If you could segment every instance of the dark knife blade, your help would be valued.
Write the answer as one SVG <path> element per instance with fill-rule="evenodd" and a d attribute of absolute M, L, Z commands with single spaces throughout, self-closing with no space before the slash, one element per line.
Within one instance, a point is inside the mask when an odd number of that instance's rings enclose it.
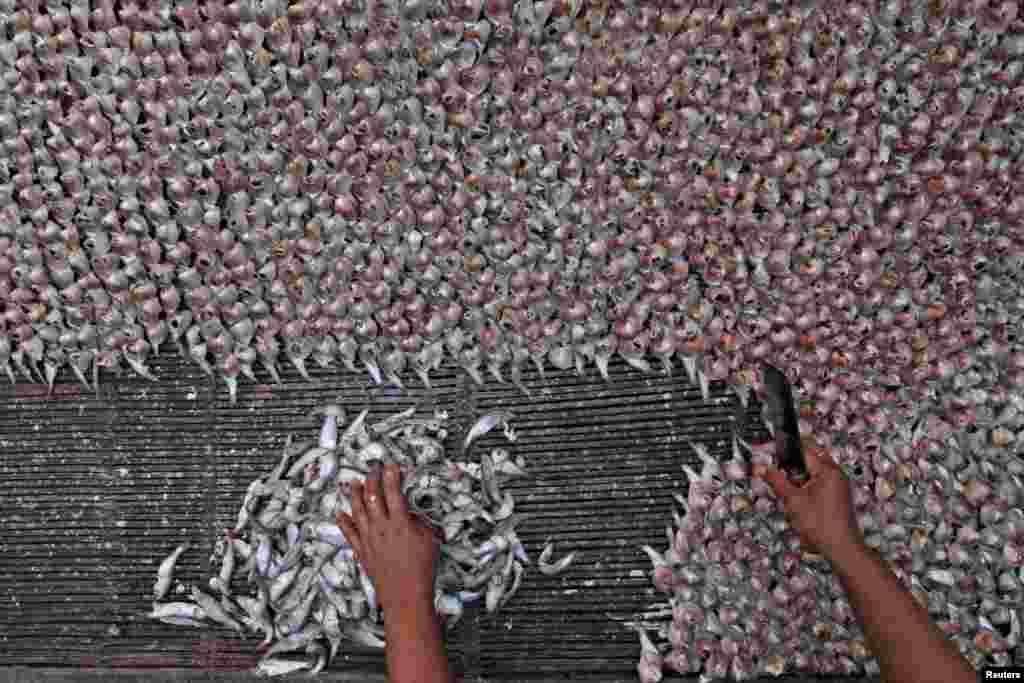
<path fill-rule="evenodd" d="M 763 383 L 765 390 L 765 399 L 768 409 L 768 418 L 773 424 L 777 449 L 776 454 L 779 468 L 793 475 L 807 477 L 806 464 L 802 453 L 797 414 L 790 385 L 785 375 L 774 366 L 767 365 L 763 366 Z"/>

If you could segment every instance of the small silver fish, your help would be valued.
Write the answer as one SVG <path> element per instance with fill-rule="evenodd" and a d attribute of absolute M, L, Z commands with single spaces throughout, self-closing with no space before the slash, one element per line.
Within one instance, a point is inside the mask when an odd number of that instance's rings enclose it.
<path fill-rule="evenodd" d="M 295 651 L 301 649 L 318 638 L 323 634 L 323 630 L 322 626 L 316 624 L 312 624 L 307 626 L 303 629 L 277 641 L 267 651 L 264 656 L 269 658 L 279 654 Z"/>
<path fill-rule="evenodd" d="M 148 618 L 161 620 L 167 618 L 189 619 L 193 620 L 200 621 L 206 618 L 206 614 L 199 605 L 193 603 L 179 602 L 169 602 L 171 603 L 154 604 L 152 611 L 147 614 Z"/>
<path fill-rule="evenodd" d="M 154 585 L 154 600 L 162 600 L 166 595 L 172 582 L 172 576 L 175 565 L 180 555 L 188 549 L 189 543 L 181 544 L 163 560 L 158 568 L 157 575 L 157 579 Z"/>
<path fill-rule="evenodd" d="M 264 658 L 258 664 L 256 668 L 257 675 L 265 677 L 274 677 L 294 673 L 305 670 L 312 670 L 316 665 L 316 659 L 310 657 L 303 659 Z"/>
<path fill-rule="evenodd" d="M 289 613 L 298 609 L 310 591 L 311 587 L 317 580 L 319 576 L 319 566 L 306 565 L 301 567 L 299 572 L 293 583 L 292 587 L 275 606 L 278 615 Z"/>
<path fill-rule="evenodd" d="M 312 607 L 313 602 L 318 598 L 319 594 L 315 591 L 309 591 L 296 608 L 288 612 L 283 612 L 277 622 L 278 632 L 283 638 L 300 630 L 306 622 Z"/>
<path fill-rule="evenodd" d="M 509 426 L 509 422 L 513 419 L 514 415 L 509 411 L 497 411 L 481 416 L 467 434 L 463 446 L 463 452 L 468 451 L 472 442 L 488 433 L 498 426 L 501 425 L 505 427 L 507 437 L 510 432 L 514 434 Z M 514 440 L 513 436 L 508 440 Z"/>
<path fill-rule="evenodd" d="M 476 548 L 474 554 L 479 558 L 491 557 L 496 553 L 505 551 L 510 546 L 510 541 L 507 535 L 502 534 L 493 536 Z"/>
<path fill-rule="evenodd" d="M 272 641 L 275 634 L 273 624 L 268 609 L 268 598 L 266 590 L 259 590 L 260 597 L 256 598 L 245 596 L 239 596 L 235 599 L 248 616 L 252 626 L 256 627 L 252 630 L 260 630 L 265 633 L 265 637 L 261 644 L 263 646 L 267 645 Z"/>
<path fill-rule="evenodd" d="M 234 532 L 238 533 L 242 531 L 247 527 L 250 517 L 253 504 L 262 491 L 262 484 L 261 480 L 257 479 L 250 484 L 243 500 L 243 503 L 239 511 L 234 529 Z"/>
<path fill-rule="evenodd" d="M 500 504 L 493 514 L 493 519 L 498 520 L 503 520 L 509 517 L 513 513 L 515 504 L 514 498 L 511 493 L 506 491 L 503 496 Z"/>
<path fill-rule="evenodd" d="M 380 649 L 386 648 L 386 641 L 380 638 L 377 634 L 372 631 L 364 621 L 360 621 L 357 625 L 350 625 L 343 628 L 343 631 L 347 638 L 359 644 L 369 647 Z"/>
<path fill-rule="evenodd" d="M 176 626 L 187 626 L 197 628 L 208 628 L 209 624 L 189 618 L 179 617 L 162 617 L 157 620 L 163 623 Z"/>
<path fill-rule="evenodd" d="M 323 413 L 324 418 L 319 437 L 319 447 L 327 449 L 333 449 L 337 447 L 337 426 L 339 422 L 344 420 L 345 415 L 344 410 L 335 404 L 331 404 L 324 407 L 319 411 Z"/>
<path fill-rule="evenodd" d="M 216 600 L 193 585 L 191 593 L 192 597 L 199 605 L 210 619 L 233 629 L 241 633 L 244 629 L 242 625 L 227 613 Z"/>
<path fill-rule="evenodd" d="M 414 405 L 408 409 L 387 417 L 371 426 L 371 430 L 376 434 L 386 434 L 400 427 L 410 418 L 414 415 L 419 407 Z"/>
<path fill-rule="evenodd" d="M 485 594 L 485 606 L 488 613 L 493 613 L 498 607 L 504 592 L 505 582 L 504 576 L 499 572 L 490 577 L 487 583 L 487 588 Z"/>
<path fill-rule="evenodd" d="M 508 580 L 513 570 L 515 564 L 513 554 L 508 553 L 501 571 L 496 573 L 489 579 L 487 588 L 485 592 L 485 606 L 488 613 L 492 613 L 497 610 L 501 603 Z"/>
<path fill-rule="evenodd" d="M 477 565 L 477 573 L 469 573 L 463 574 L 462 578 L 463 584 L 466 589 L 474 589 L 483 586 L 489 582 L 491 578 L 503 570 L 505 566 L 507 559 L 501 552 L 482 560 L 482 563 Z M 480 567 L 486 567 L 481 572 Z"/>
<path fill-rule="evenodd" d="M 342 450 L 346 446 L 356 441 L 357 437 L 366 434 L 365 420 L 370 410 L 365 408 L 345 429 L 341 436 L 338 439 L 338 448 Z"/>
<path fill-rule="evenodd" d="M 538 560 L 538 567 L 542 573 L 548 576 L 556 575 L 565 570 L 571 564 L 576 554 L 575 550 L 554 563 L 550 563 L 549 561 L 553 553 L 553 543 L 548 543 L 544 548 Z"/>
<path fill-rule="evenodd" d="M 234 547 L 234 551 L 237 557 L 244 561 L 248 561 L 251 557 L 253 553 L 253 549 L 251 545 L 242 539 L 236 538 L 231 539 L 231 543 Z"/>
<path fill-rule="evenodd" d="M 339 548 L 351 547 L 341 528 L 332 522 L 325 522 L 321 521 L 310 524 L 309 529 L 312 533 L 311 536 L 328 543 Z"/>
<path fill-rule="evenodd" d="M 375 588 L 372 581 L 360 565 L 358 573 L 360 584 L 367 601 L 367 605 L 372 612 L 376 611 L 377 605 L 377 596 Z"/>
<path fill-rule="evenodd" d="M 506 585 L 504 593 L 499 602 L 498 609 L 501 609 L 514 595 L 518 590 L 521 584 L 525 571 L 523 565 L 518 561 L 514 561 L 512 568 L 512 582 L 510 586 Z"/>
<path fill-rule="evenodd" d="M 449 617 L 449 625 L 460 617 L 463 611 L 463 600 L 457 595 L 452 595 L 437 589 L 435 593 L 434 607 L 437 613 L 444 616 Z"/>
<path fill-rule="evenodd" d="M 307 486 L 308 490 L 315 493 L 324 489 L 328 483 L 334 479 L 338 471 L 339 462 L 337 454 L 333 451 L 328 451 L 319 458 L 316 478 L 311 481 Z"/>
<path fill-rule="evenodd" d="M 255 572 L 262 576 L 266 576 L 269 570 L 272 550 L 270 538 L 266 534 L 262 534 L 259 538 L 255 553 L 253 555 L 253 561 Z"/>
<path fill-rule="evenodd" d="M 315 664 L 311 667 L 309 675 L 314 676 L 321 672 L 326 665 L 328 658 L 328 653 L 326 648 L 321 644 L 315 641 L 308 644 L 306 648 L 306 653 L 315 656 Z"/>
<path fill-rule="evenodd" d="M 316 462 L 322 456 L 328 453 L 328 449 L 320 447 L 314 447 L 305 452 L 302 456 L 291 465 L 286 473 L 285 478 L 290 480 L 302 473 L 306 466 Z"/>
<path fill-rule="evenodd" d="M 288 590 L 292 586 L 302 567 L 301 565 L 297 565 L 284 571 L 275 578 L 269 587 L 269 598 L 271 603 L 276 603 Z"/>
<path fill-rule="evenodd" d="M 233 543 L 227 543 L 225 549 L 220 572 L 218 576 L 211 579 L 210 584 L 212 589 L 216 590 L 225 595 L 230 595 L 230 585 L 231 579 L 234 574 L 235 562 L 235 549 Z"/>
<path fill-rule="evenodd" d="M 503 497 L 497 483 L 495 468 L 492 460 L 489 455 L 485 454 L 480 458 L 481 466 L 481 477 L 482 491 L 489 502 L 496 504 L 502 501 Z"/>

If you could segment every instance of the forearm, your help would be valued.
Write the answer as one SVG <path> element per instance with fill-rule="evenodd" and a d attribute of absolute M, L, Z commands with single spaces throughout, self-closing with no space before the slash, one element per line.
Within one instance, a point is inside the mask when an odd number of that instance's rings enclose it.
<path fill-rule="evenodd" d="M 871 651 L 878 660 L 883 680 L 890 683 L 975 683 L 976 674 L 950 640 L 931 622 L 925 609 L 916 602 L 876 552 L 860 542 L 850 542 L 832 554 L 832 566 L 843 582 L 851 604 L 865 632 Z"/>
<path fill-rule="evenodd" d="M 385 608 L 386 658 L 390 683 L 450 683 L 451 679 L 448 662 L 443 646 L 440 621 L 435 613 L 432 600 L 428 598 L 416 605 L 403 605 L 401 609 L 392 610 L 395 618 L 389 618 L 389 611 Z"/>

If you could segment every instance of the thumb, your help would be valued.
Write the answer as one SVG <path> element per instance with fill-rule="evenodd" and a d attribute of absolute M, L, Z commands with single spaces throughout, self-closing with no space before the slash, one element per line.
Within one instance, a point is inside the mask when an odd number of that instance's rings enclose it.
<path fill-rule="evenodd" d="M 786 477 L 782 471 L 776 468 L 769 468 L 763 472 L 762 477 L 770 486 L 777 497 L 781 499 L 784 503 L 788 502 L 797 489 Z"/>
<path fill-rule="evenodd" d="M 813 477 L 821 474 L 825 467 L 826 466 L 821 457 L 821 452 L 815 447 L 805 449 L 805 457 L 804 457 L 808 473 Z"/>
<path fill-rule="evenodd" d="M 826 450 L 813 447 L 806 450 L 805 459 L 808 472 L 812 477 L 822 475 L 831 468 L 838 468 Z"/>

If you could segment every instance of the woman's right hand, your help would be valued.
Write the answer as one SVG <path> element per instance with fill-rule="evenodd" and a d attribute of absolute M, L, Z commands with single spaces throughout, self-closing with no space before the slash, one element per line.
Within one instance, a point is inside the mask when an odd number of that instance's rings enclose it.
<path fill-rule="evenodd" d="M 855 516 L 849 482 L 839 467 L 826 452 L 809 448 L 805 458 L 810 479 L 800 486 L 789 481 L 783 472 L 775 468 L 755 467 L 754 475 L 766 480 L 781 501 L 786 517 L 799 534 L 803 542 L 810 546 L 812 550 L 832 561 L 839 554 L 861 543 L 863 539 Z"/>

